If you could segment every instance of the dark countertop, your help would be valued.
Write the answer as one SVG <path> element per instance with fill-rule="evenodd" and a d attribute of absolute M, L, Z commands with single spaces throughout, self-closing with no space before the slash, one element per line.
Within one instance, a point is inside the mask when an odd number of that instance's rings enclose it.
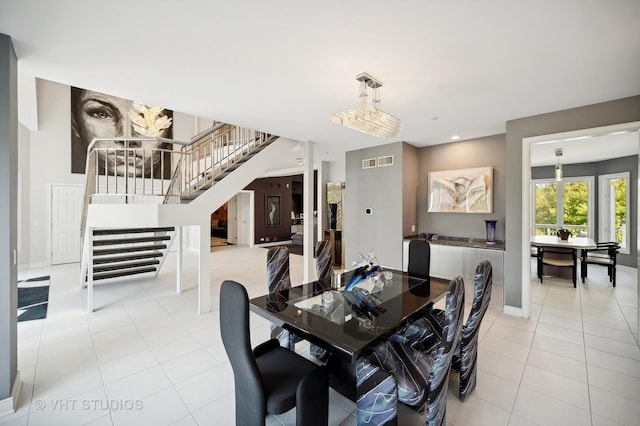
<path fill-rule="evenodd" d="M 466 247 L 483 249 L 498 250 L 505 251 L 505 246 L 504 241 L 496 241 L 494 245 L 487 244 L 486 240 L 470 238 L 440 236 L 435 239 L 432 238 L 428 243 L 432 244 L 454 246 Z M 403 237 L 406 240 L 425 239 L 416 235 Z"/>

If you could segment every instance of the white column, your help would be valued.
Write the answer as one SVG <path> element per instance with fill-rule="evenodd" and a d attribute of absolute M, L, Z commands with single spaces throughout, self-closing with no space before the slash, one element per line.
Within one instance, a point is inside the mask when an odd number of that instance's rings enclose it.
<path fill-rule="evenodd" d="M 200 314 L 205 313 L 210 311 L 210 295 L 211 291 L 210 274 L 210 227 L 209 216 L 207 216 L 207 222 L 200 224 L 199 258 L 198 298 L 198 313 Z"/>
<path fill-rule="evenodd" d="M 303 231 L 304 270 L 304 282 L 309 282 L 315 280 L 314 269 L 314 260 L 313 255 L 314 245 L 314 222 L 313 197 L 314 191 L 313 146 L 313 142 L 303 143 L 304 151 L 303 180 L 303 210 L 304 214 Z M 322 238 L 319 234 L 317 238 Z"/>
<path fill-rule="evenodd" d="M 317 195 L 318 235 L 319 241 L 324 239 L 324 230 L 328 229 L 328 222 L 327 207 L 328 209 L 326 190 L 329 177 L 329 163 L 325 161 L 319 163 L 317 178 L 317 189 L 316 187 Z"/>

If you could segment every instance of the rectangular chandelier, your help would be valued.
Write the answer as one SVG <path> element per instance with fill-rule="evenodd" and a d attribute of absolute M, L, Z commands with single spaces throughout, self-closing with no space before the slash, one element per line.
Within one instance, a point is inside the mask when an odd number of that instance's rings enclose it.
<path fill-rule="evenodd" d="M 344 112 L 333 113 L 329 115 L 329 119 L 334 122 L 358 131 L 369 134 L 373 136 L 387 138 L 396 137 L 399 133 L 401 126 L 400 120 L 378 108 L 380 101 L 378 94 L 378 89 L 382 86 L 381 82 L 370 75 L 366 73 L 362 73 L 355 77 L 361 84 L 360 98 L 362 102 L 355 110 L 351 109 Z M 369 88 L 373 91 L 372 105 L 367 105 L 366 100 Z"/>

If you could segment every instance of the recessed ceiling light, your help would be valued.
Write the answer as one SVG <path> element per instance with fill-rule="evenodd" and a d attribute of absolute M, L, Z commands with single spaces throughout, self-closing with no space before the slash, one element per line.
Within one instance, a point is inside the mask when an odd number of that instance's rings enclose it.
<path fill-rule="evenodd" d="M 454 140 L 460 139 L 460 136 L 458 135 L 454 135 L 449 139 Z"/>

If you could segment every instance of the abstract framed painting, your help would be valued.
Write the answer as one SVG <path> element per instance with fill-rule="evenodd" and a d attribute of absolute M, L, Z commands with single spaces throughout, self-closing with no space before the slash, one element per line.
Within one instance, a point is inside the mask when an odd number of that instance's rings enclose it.
<path fill-rule="evenodd" d="M 473 168 L 432 172 L 428 172 L 428 179 L 429 203 L 428 212 L 451 213 L 493 213 L 493 167 L 487 167 Z"/>
<path fill-rule="evenodd" d="M 280 211 L 280 196 L 276 195 L 266 195 L 265 208 L 266 215 L 265 222 L 266 226 L 280 226 L 281 222 Z"/>

